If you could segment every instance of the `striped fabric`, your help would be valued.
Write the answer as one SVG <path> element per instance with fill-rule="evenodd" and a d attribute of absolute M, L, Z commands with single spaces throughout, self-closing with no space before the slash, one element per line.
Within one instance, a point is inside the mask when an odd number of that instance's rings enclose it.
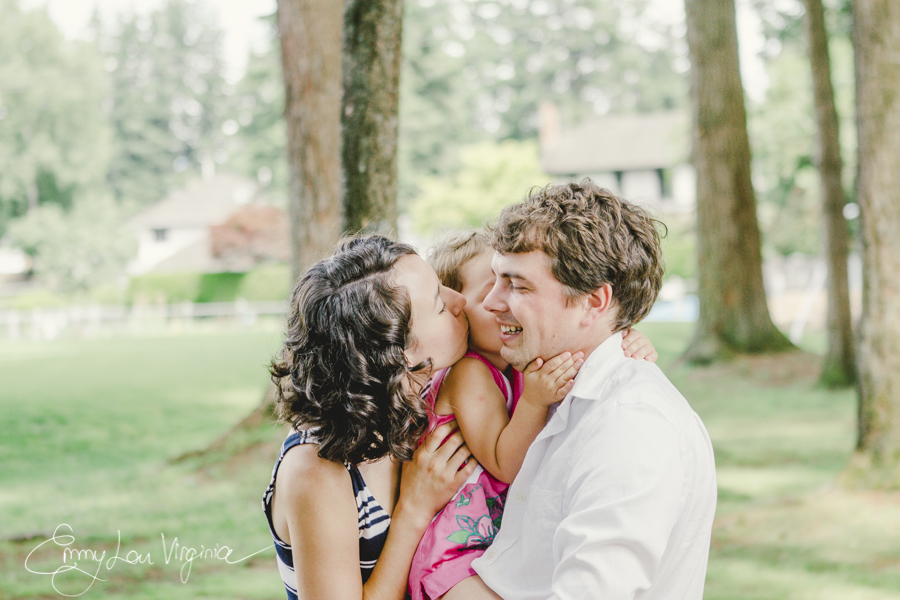
<path fill-rule="evenodd" d="M 371 495 L 356 465 L 345 464 L 350 474 L 358 508 L 359 552 L 362 581 L 367 581 L 383 548 L 390 524 L 390 517 Z M 298 600 L 291 547 L 279 538 L 274 529 L 272 521 L 271 506 L 277 472 L 286 453 L 296 445 L 317 443 L 314 430 L 292 431 L 284 442 L 278 459 L 273 470 L 272 477 L 263 497 L 262 504 L 276 549 L 276 559 L 288 600 Z"/>

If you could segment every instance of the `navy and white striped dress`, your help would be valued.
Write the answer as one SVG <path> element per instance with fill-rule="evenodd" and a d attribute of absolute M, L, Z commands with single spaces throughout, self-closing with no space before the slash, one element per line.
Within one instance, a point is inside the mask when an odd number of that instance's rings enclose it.
<path fill-rule="evenodd" d="M 358 516 L 360 569 L 363 583 L 367 581 L 383 548 L 390 524 L 390 516 L 375 500 L 369 491 L 356 465 L 346 464 L 352 483 L 358 510 Z M 288 600 L 298 600 L 291 547 L 279 538 L 273 526 L 271 507 L 277 472 L 286 453 L 295 446 L 306 444 L 316 444 L 315 430 L 292 431 L 283 444 L 280 454 L 273 470 L 271 481 L 263 497 L 262 504 L 276 549 L 276 560 L 287 594 Z"/>

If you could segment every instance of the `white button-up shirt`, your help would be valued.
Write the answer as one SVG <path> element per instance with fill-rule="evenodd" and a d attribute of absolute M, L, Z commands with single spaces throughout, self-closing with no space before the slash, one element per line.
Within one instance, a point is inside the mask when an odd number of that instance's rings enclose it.
<path fill-rule="evenodd" d="M 623 357 L 621 334 L 615 334 L 588 355 L 572 389 L 528 451 L 520 471 L 508 492 L 501 528 L 489 550 L 472 565 L 484 582 L 505 600 L 548 599 L 573 600 L 638 598 L 646 600 L 702 598 L 716 498 L 715 466 L 711 443 L 701 420 L 655 364 Z"/>

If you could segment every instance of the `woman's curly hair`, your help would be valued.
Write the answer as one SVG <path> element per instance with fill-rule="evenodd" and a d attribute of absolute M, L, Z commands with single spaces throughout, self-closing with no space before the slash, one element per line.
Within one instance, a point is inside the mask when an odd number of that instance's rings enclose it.
<path fill-rule="evenodd" d="M 415 254 L 412 247 L 377 235 L 344 240 L 333 255 L 308 269 L 293 291 L 287 333 L 280 359 L 272 361 L 270 372 L 278 390 L 276 403 L 280 419 L 298 428 L 318 428 L 318 453 L 322 458 L 354 464 L 377 459 L 389 454 L 401 460 L 409 460 L 428 423 L 428 406 L 408 384 L 413 383 L 416 374 L 427 374 L 431 366 L 430 360 L 410 368 L 404 350 L 412 345 L 410 294 L 394 281 L 393 267 L 402 257 Z"/>

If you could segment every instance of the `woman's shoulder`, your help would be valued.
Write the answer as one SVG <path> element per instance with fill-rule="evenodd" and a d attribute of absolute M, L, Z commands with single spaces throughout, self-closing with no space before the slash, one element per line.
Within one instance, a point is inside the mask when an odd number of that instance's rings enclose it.
<path fill-rule="evenodd" d="M 342 463 L 320 457 L 318 453 L 318 446 L 314 443 L 292 445 L 285 453 L 278 470 L 277 479 L 277 484 L 280 490 L 292 495 L 302 495 L 324 487 L 333 489 L 338 488 L 352 488 L 350 476 L 346 466 Z"/>

